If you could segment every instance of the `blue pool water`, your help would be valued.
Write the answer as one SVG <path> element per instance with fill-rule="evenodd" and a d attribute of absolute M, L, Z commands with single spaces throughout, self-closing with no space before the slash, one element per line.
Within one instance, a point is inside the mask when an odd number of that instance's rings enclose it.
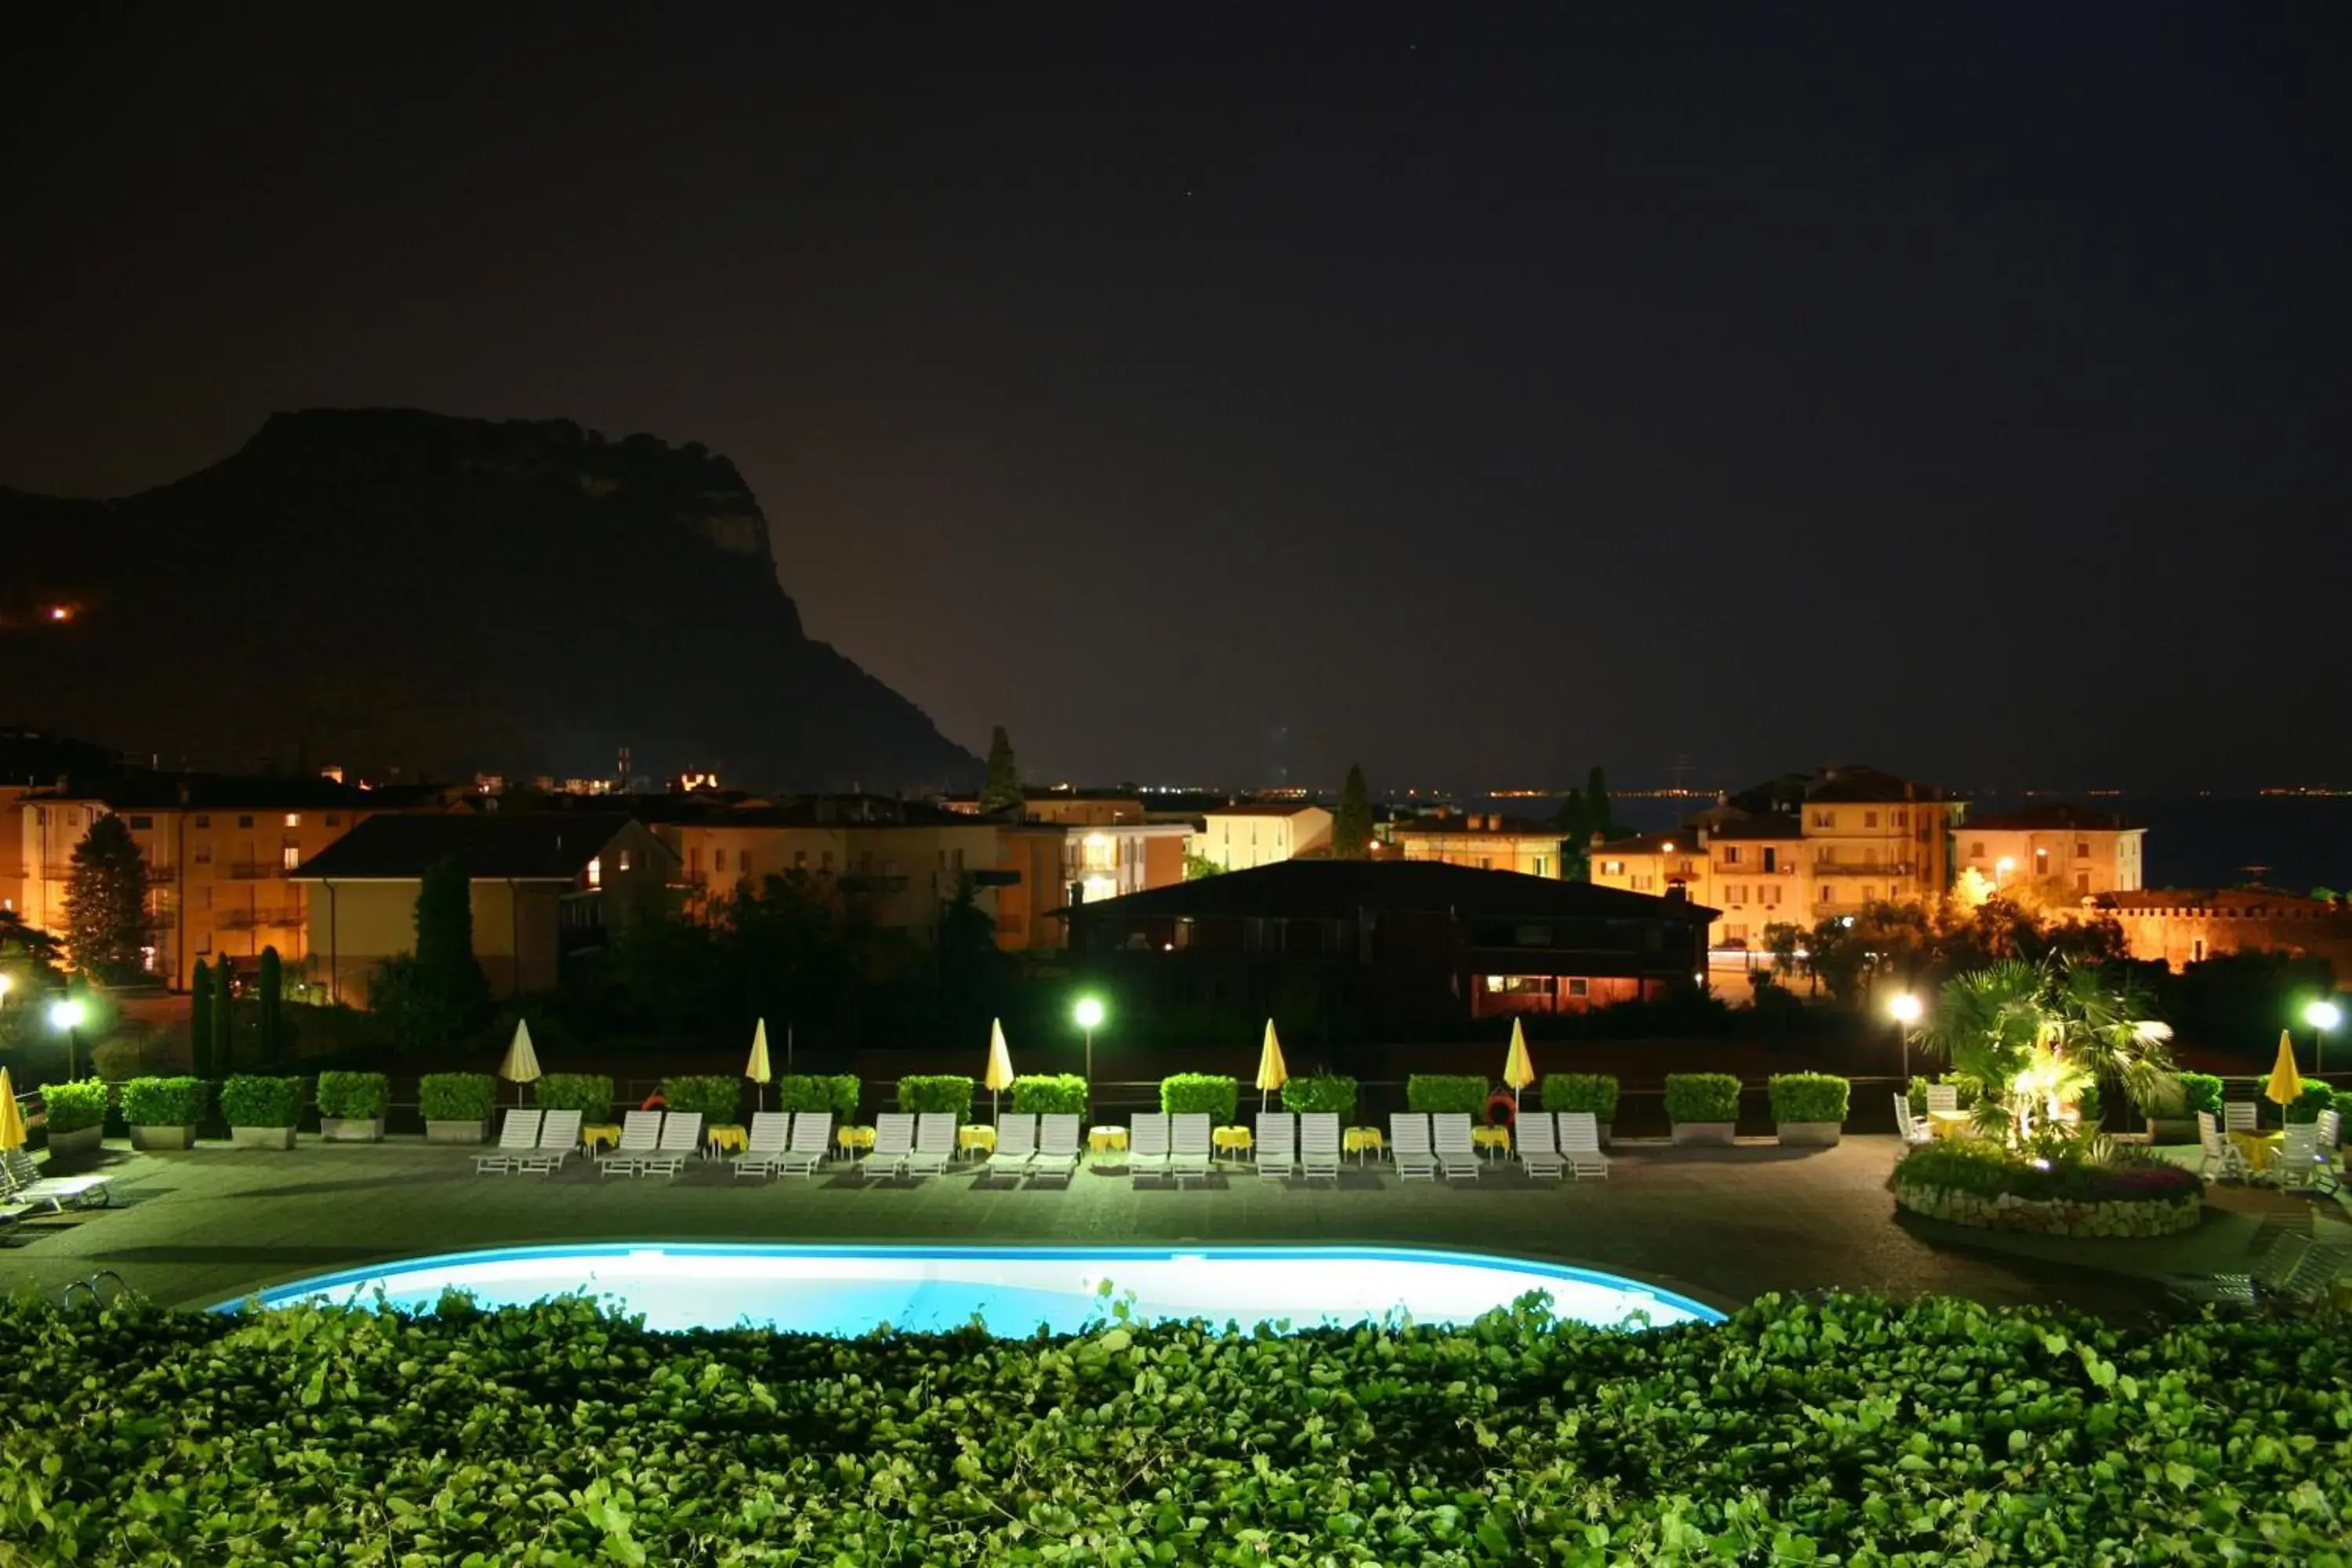
<path fill-rule="evenodd" d="M 1612 1276 L 1568 1267 L 1492 1256 L 1388 1248 L 996 1248 L 766 1246 L 649 1243 L 529 1247 L 434 1256 L 315 1278 L 260 1292 L 262 1306 L 383 1299 L 404 1310 L 430 1310 L 446 1290 L 465 1291 L 484 1307 L 522 1305 L 561 1294 L 589 1294 L 644 1317 L 649 1328 L 669 1330 L 751 1325 L 803 1333 L 860 1334 L 884 1325 L 912 1331 L 945 1331 L 980 1321 L 994 1333 L 1078 1332 L 1118 1299 L 1141 1321 L 1199 1320 L 1238 1325 L 1353 1323 L 1400 1312 L 1420 1323 L 1462 1322 L 1537 1289 L 1549 1294 L 1558 1317 L 1604 1326 L 1721 1321 L 1722 1314 L 1687 1298 Z"/>

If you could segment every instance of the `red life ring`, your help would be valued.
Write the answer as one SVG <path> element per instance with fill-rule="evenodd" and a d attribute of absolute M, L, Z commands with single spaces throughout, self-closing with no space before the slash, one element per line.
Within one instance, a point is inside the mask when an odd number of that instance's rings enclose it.
<path fill-rule="evenodd" d="M 1486 1125 L 1515 1129 L 1517 1100 L 1509 1091 L 1498 1089 L 1489 1096 L 1486 1110 Z"/>

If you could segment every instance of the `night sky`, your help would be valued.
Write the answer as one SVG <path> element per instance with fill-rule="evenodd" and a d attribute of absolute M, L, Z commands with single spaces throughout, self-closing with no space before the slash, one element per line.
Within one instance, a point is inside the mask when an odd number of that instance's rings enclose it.
<path fill-rule="evenodd" d="M 1045 777 L 1329 784 L 1358 757 L 1380 784 L 1549 785 L 1602 761 L 1621 782 L 1728 783 L 1843 758 L 1970 786 L 2352 782 L 2345 689 L 2352 460 L 2352 26 L 2343 5 L 1898 6 L 1500 10 L 1495 7 L 838 7 L 468 9 L 47 6 L 13 18 L 0 109 L 0 484 L 118 495 L 222 458 L 280 407 L 398 404 L 698 440 L 734 458 L 760 497 L 805 620 L 979 750 L 1000 721 Z"/>

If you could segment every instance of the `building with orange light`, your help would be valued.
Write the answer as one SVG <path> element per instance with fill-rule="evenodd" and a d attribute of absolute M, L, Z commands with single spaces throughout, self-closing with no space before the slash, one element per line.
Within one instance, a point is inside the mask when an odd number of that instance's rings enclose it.
<path fill-rule="evenodd" d="M 1534 819 L 1493 814 L 1422 816 L 1396 821 L 1387 836 L 1407 861 L 1431 861 L 1470 868 L 1501 870 L 1558 879 L 1564 877 L 1563 837 L 1558 827 Z"/>
<path fill-rule="evenodd" d="M 2165 963 L 2176 972 L 2209 958 L 2241 952 L 2261 951 L 2328 959 L 2339 977 L 2352 975 L 2352 906 L 2340 900 L 2322 900 L 2259 887 L 2238 889 L 2141 889 L 2095 895 L 2084 901 L 2086 914 L 2113 919 L 2122 930 L 2131 959 Z"/>
<path fill-rule="evenodd" d="M 2128 826 L 2120 816 L 2055 801 L 2012 812 L 1969 816 L 1958 836 L 1957 865 L 1965 885 L 1985 896 L 2032 889 L 2055 902 L 2143 889 L 2145 877 L 2144 828 Z"/>
<path fill-rule="evenodd" d="M 1251 869 L 1328 847 L 1334 817 L 1328 808 L 1306 801 L 1216 805 L 1199 815 L 1200 826 L 1191 839 L 1186 852 L 1225 871 Z"/>

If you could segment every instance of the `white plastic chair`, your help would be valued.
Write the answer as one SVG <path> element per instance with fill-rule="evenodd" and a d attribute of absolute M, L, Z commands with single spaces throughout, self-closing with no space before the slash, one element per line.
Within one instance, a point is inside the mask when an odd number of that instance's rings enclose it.
<path fill-rule="evenodd" d="M 1260 1176 L 1287 1177 L 1297 1170 L 1297 1119 L 1293 1113 L 1285 1112 L 1261 1112 L 1255 1117 L 1253 1145 L 1255 1168 Z"/>
<path fill-rule="evenodd" d="M 536 1151 L 543 1116 L 542 1110 L 533 1108 L 515 1108 L 506 1111 L 496 1152 L 475 1156 L 477 1173 L 510 1173 L 519 1169 L 518 1158 Z"/>
<path fill-rule="evenodd" d="M 1036 1152 L 1037 1118 L 1034 1113 L 1004 1113 L 996 1122 L 996 1141 L 993 1148 L 981 1165 L 976 1175 L 984 1180 L 1004 1173 L 1018 1180 L 1024 1176 Z"/>
<path fill-rule="evenodd" d="M 915 1142 L 904 1163 L 904 1173 L 911 1176 L 943 1174 L 955 1155 L 956 1117 L 952 1112 L 927 1112 L 919 1114 Z"/>
<path fill-rule="evenodd" d="M 1892 1095 L 1894 1102 L 1898 1131 L 1903 1141 L 1906 1145 L 1921 1145 L 1932 1141 L 1932 1132 L 1927 1125 L 1915 1119 L 1910 1109 L 1907 1095 L 1898 1091 Z"/>
<path fill-rule="evenodd" d="M 1482 1176 L 1482 1163 L 1473 1141 L 1471 1118 L 1465 1113 L 1443 1113 L 1432 1115 L 1433 1151 L 1445 1178 L 1449 1181 L 1465 1180 L 1477 1181 Z"/>
<path fill-rule="evenodd" d="M 1144 1113 L 1131 1117 L 1127 1164 L 1135 1180 L 1139 1182 L 1146 1175 L 1165 1176 L 1171 1173 L 1170 1119 L 1166 1113 Z"/>
<path fill-rule="evenodd" d="M 663 1112 L 639 1110 L 626 1112 L 620 1138 L 615 1146 L 599 1158 L 598 1168 L 604 1174 L 635 1174 L 637 1160 L 656 1153 L 662 1128 Z"/>
<path fill-rule="evenodd" d="M 1039 1118 L 1038 1147 L 1028 1164 L 1028 1173 L 1040 1177 L 1058 1177 L 1066 1185 L 1072 1178 L 1079 1161 L 1080 1118 L 1076 1113 L 1047 1113 Z"/>
<path fill-rule="evenodd" d="M 700 1149 L 703 1113 L 672 1111 L 666 1115 L 656 1152 L 636 1157 L 635 1173 L 676 1177 Z"/>
<path fill-rule="evenodd" d="M 827 1156 L 833 1135 L 833 1114 L 829 1111 L 802 1111 L 793 1114 L 792 1139 L 784 1151 L 772 1157 L 770 1163 L 777 1175 L 798 1173 L 804 1178 L 812 1178 Z"/>
<path fill-rule="evenodd" d="M 1210 1173 L 1213 1152 L 1212 1118 L 1208 1113 L 1184 1113 L 1170 1117 L 1169 1173 L 1180 1187 L 1188 1177 L 1205 1181 Z"/>
<path fill-rule="evenodd" d="M 875 1142 L 859 1163 L 859 1171 L 871 1175 L 897 1175 L 903 1172 L 913 1152 L 915 1119 L 911 1113 L 893 1112 L 877 1115 Z"/>
<path fill-rule="evenodd" d="M 578 1110 L 547 1110 L 535 1147 L 531 1152 L 516 1154 L 514 1167 L 517 1172 L 551 1173 L 562 1166 L 577 1147 L 583 1114 Z"/>
<path fill-rule="evenodd" d="M 744 1149 L 733 1163 L 735 1174 L 763 1176 L 772 1173 L 774 1159 L 789 1150 L 793 1113 L 756 1111 L 748 1129 Z"/>
<path fill-rule="evenodd" d="M 1337 1182 L 1339 1174 L 1342 1140 L 1338 1112 L 1302 1113 L 1300 1120 L 1300 1173 L 1308 1182 L 1322 1176 Z"/>
<path fill-rule="evenodd" d="M 1611 1162 L 1600 1148 L 1597 1121 L 1591 1112 L 1560 1112 L 1557 1120 L 1559 1150 L 1579 1179 L 1588 1176 L 1607 1177 Z"/>
<path fill-rule="evenodd" d="M 1438 1166 L 1430 1141 L 1429 1119 L 1425 1113 L 1391 1113 L 1390 1151 L 1401 1180 L 1435 1180 Z"/>
<path fill-rule="evenodd" d="M 2240 1150 L 2226 1138 L 2210 1112 L 2197 1112 L 2200 1148 L 2200 1174 L 2223 1180 L 2243 1180 L 2247 1174 L 2247 1168 Z"/>
<path fill-rule="evenodd" d="M 1516 1120 L 1514 1131 L 1517 1158 L 1530 1177 L 1558 1180 L 1563 1177 L 1567 1164 L 1556 1147 L 1553 1118 L 1549 1112 L 1522 1112 Z"/>

